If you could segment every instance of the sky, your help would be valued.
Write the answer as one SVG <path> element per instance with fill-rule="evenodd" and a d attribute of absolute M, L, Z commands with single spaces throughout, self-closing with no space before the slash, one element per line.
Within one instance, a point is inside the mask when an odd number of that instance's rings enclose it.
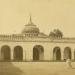
<path fill-rule="evenodd" d="M 21 33 L 22 29 L 23 30 L 25 23 L 26 25 L 29 21 L 29 19 L 30 15 L 31 15 L 33 23 L 38 27 L 39 27 L 40 31 L 40 32 L 44 32 L 44 33 L 49 35 L 50 32 L 54 29 L 60 29 L 63 33 L 65 38 L 66 37 L 75 37 L 75 0 L 0 0 L 0 34 L 8 34 Z"/>

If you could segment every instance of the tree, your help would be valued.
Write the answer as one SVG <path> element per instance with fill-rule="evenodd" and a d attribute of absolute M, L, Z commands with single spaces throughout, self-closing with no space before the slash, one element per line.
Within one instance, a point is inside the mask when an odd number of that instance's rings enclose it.
<path fill-rule="evenodd" d="M 52 38 L 56 38 L 54 37 L 56 36 L 54 32 L 50 32 L 49 36 Z"/>
<path fill-rule="evenodd" d="M 63 33 L 58 29 L 55 29 L 51 32 L 50 32 L 49 36 L 52 38 L 62 38 L 63 37 Z"/>

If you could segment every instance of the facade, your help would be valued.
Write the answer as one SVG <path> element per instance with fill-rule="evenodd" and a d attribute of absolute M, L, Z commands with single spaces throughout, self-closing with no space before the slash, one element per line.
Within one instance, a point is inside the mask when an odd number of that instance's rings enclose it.
<path fill-rule="evenodd" d="M 67 59 L 75 60 L 75 38 L 62 38 L 52 39 L 49 37 L 50 36 L 43 33 L 41 33 L 39 29 L 32 21 L 31 16 L 30 18 L 30 22 L 26 25 L 25 26 L 21 33 L 20 34 L 4 35 L 0 35 L 0 61 L 63 61 Z"/>

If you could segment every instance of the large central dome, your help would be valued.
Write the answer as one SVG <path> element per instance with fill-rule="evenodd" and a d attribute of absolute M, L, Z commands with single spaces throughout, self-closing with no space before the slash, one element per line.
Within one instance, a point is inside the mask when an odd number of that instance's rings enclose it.
<path fill-rule="evenodd" d="M 22 34 L 24 34 L 30 36 L 37 36 L 39 33 L 39 28 L 35 25 L 34 24 L 32 21 L 31 17 L 30 16 L 30 20 L 28 24 L 26 24 L 22 32 Z"/>

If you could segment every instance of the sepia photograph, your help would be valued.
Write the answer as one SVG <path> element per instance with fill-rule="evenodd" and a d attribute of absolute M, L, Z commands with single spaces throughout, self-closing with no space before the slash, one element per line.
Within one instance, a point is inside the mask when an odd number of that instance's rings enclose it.
<path fill-rule="evenodd" d="M 0 0 L 0 75 L 75 75 L 75 0 Z"/>

